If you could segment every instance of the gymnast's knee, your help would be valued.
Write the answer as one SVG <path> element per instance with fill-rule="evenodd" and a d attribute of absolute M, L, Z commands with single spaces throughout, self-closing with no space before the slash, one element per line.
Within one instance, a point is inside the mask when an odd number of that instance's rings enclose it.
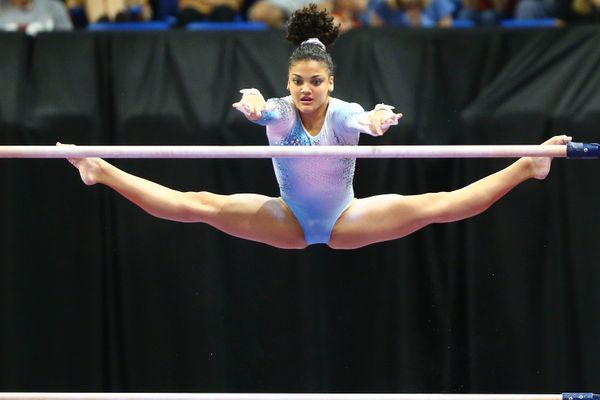
<path fill-rule="evenodd" d="M 207 217 L 217 214 L 221 207 L 217 197 L 219 196 L 209 192 L 183 192 L 183 200 L 180 207 L 182 216 L 189 222 L 206 222 Z"/>

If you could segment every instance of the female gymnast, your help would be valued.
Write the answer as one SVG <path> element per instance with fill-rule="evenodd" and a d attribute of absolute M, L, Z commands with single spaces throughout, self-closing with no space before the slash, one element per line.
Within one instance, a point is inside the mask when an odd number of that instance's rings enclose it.
<path fill-rule="evenodd" d="M 233 236 L 264 243 L 278 248 L 299 249 L 315 243 L 322 243 L 336 249 L 354 249 L 374 243 L 401 238 L 431 224 L 462 220 L 483 212 L 517 185 L 530 178 L 544 179 L 550 171 L 551 157 L 524 157 L 500 171 L 456 191 L 405 196 L 396 194 L 387 194 L 359 199 L 355 198 L 352 185 L 356 159 L 345 158 L 293 159 L 274 159 L 273 164 L 282 197 L 274 198 L 256 194 L 221 195 L 208 192 L 179 192 L 127 173 L 99 158 L 69 159 L 79 171 L 83 182 L 88 185 L 100 183 L 112 188 L 153 216 L 181 222 L 203 222 Z M 360 132 L 376 136 L 384 134 L 391 125 L 397 124 L 401 114 L 395 114 L 390 106 L 380 105 L 366 113 L 360 105 L 330 97 L 334 87 L 334 64 L 326 48 L 337 38 L 338 29 L 326 13 L 317 11 L 316 6 L 311 5 L 294 13 L 289 22 L 287 38 L 297 46 L 289 60 L 287 84 L 290 96 L 265 100 L 257 89 L 244 89 L 241 100 L 233 105 L 251 121 L 265 126 L 269 145 L 357 145 Z M 567 136 L 555 136 L 543 144 L 566 144 L 572 139 Z"/>

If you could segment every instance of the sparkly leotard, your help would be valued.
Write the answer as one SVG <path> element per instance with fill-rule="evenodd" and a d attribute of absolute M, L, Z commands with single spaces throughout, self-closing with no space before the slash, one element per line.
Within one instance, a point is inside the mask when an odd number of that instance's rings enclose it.
<path fill-rule="evenodd" d="M 273 163 L 282 198 L 302 226 L 307 244 L 328 243 L 335 223 L 354 197 L 353 182 L 356 159 L 350 158 L 275 158 Z M 358 122 L 359 117 L 365 113 L 360 105 L 331 97 L 322 129 L 316 136 L 311 136 L 303 126 L 298 111 L 289 96 L 284 98 L 268 99 L 267 109 L 258 123 L 266 126 L 267 135 L 270 145 L 304 146 L 331 145 L 357 145 L 361 128 Z"/>

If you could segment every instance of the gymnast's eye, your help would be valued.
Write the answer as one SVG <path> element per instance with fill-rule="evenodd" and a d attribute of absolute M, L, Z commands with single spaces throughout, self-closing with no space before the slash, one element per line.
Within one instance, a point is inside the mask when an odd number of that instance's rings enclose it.
<path fill-rule="evenodd" d="M 313 79 L 312 81 L 312 85 L 317 86 L 318 86 L 323 82 L 322 79 Z"/>
<path fill-rule="evenodd" d="M 302 85 L 302 80 L 297 78 L 293 78 L 292 81 L 294 84 L 300 86 L 298 85 Z"/>

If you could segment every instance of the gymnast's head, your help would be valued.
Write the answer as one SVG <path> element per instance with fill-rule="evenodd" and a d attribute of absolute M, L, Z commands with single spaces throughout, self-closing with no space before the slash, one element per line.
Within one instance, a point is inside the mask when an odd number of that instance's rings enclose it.
<path fill-rule="evenodd" d="M 333 18 L 324 10 L 320 12 L 315 4 L 311 4 L 306 7 L 294 12 L 288 21 L 287 40 L 297 46 L 289 59 L 288 66 L 288 88 L 295 104 L 301 112 L 315 111 L 326 103 L 330 92 L 333 91 L 334 72 L 335 68 L 334 63 L 327 49 L 335 41 L 339 34 L 339 27 L 333 24 Z"/>

